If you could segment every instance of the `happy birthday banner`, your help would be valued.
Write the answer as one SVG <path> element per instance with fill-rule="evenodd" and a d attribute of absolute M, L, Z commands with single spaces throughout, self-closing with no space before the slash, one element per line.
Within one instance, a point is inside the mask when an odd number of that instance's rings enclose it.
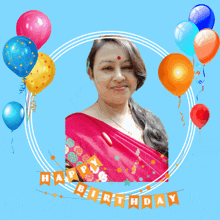
<path fill-rule="evenodd" d="M 125 195 L 123 194 L 116 194 L 110 193 L 112 192 L 103 191 L 101 197 L 100 204 L 104 204 L 104 203 L 110 206 L 114 194 L 115 199 L 114 207 L 120 206 L 124 209 L 125 201 Z M 151 209 L 152 209 L 152 203 L 153 203 L 152 199 L 153 195 L 145 195 L 141 196 L 142 205 L 142 209 L 146 208 L 147 207 Z M 129 209 L 134 207 L 135 208 L 139 209 L 140 200 L 140 196 L 136 195 L 129 195 Z M 171 206 L 175 204 L 179 205 L 179 201 L 177 193 L 177 191 L 173 191 L 175 192 L 166 193 L 167 195 L 169 206 Z M 165 198 L 165 194 L 155 194 L 154 197 L 155 206 L 157 209 L 160 205 L 166 207 Z M 72 193 L 80 195 L 83 199 L 83 197 L 88 187 L 85 183 L 79 182 L 74 192 Z M 92 187 L 91 186 L 88 194 L 87 199 L 88 200 L 92 200 L 95 202 L 97 202 L 98 197 L 100 190 Z"/>
<path fill-rule="evenodd" d="M 91 174 L 91 172 L 88 166 L 87 165 L 88 162 L 94 171 L 95 170 L 100 166 L 104 166 L 103 165 L 99 160 L 96 155 L 94 155 L 91 157 L 85 162 L 77 166 L 76 167 L 76 168 L 72 168 L 65 170 L 66 172 L 67 177 L 70 183 L 74 180 L 80 181 L 79 180 L 76 169 L 78 170 L 82 178 L 84 178 L 87 174 Z M 55 186 L 60 183 L 64 184 L 65 185 L 64 171 L 55 171 L 54 173 L 53 171 L 54 178 L 54 182 Z M 50 178 L 51 172 L 40 172 L 40 186 L 44 184 L 47 184 L 49 187 L 50 185 Z"/>
<path fill-rule="evenodd" d="M 166 207 L 165 196 L 167 193 L 167 197 L 169 206 L 171 206 L 175 204 L 179 205 L 179 201 L 177 191 L 173 191 L 173 192 L 151 195 L 145 195 L 141 196 L 135 195 L 129 195 L 129 199 L 128 206 L 129 209 L 134 208 L 132 207 L 139 209 L 140 203 L 141 201 L 141 205 L 142 209 L 146 208 L 147 207 L 151 209 L 152 209 L 153 205 L 153 196 L 154 198 L 155 207 L 157 208 L 160 206 Z M 101 197 L 100 204 L 106 204 L 110 207 L 112 200 L 113 202 L 112 198 L 114 198 L 114 207 L 120 206 L 120 207 L 124 208 L 125 206 L 125 197 L 127 197 L 123 194 L 118 193 L 114 194 L 110 192 L 104 191 L 102 191 Z M 82 198 L 83 198 L 86 191 L 89 186 L 85 183 L 79 182 L 74 191 L 73 194 L 78 194 Z M 88 195 L 86 199 L 88 200 L 92 200 L 96 203 L 97 202 L 100 191 L 100 190 L 93 187 L 90 187 Z M 53 195 L 55 198 L 57 195 L 55 192 Z M 64 198 L 61 194 L 60 198 Z M 46 191 L 45 194 L 49 194 Z"/>
<path fill-rule="evenodd" d="M 82 177 L 82 179 L 85 175 L 90 174 L 90 170 L 87 163 L 95 170 L 100 166 L 102 166 L 102 164 L 99 160 L 96 155 L 94 155 L 88 159 L 86 164 L 86 162 L 79 165 L 75 168 L 72 168 L 65 170 L 69 183 L 70 183 L 74 180 L 80 181 L 79 180 L 76 169 L 77 169 Z M 103 191 L 101 197 L 100 204 L 106 204 L 110 207 L 113 196 L 115 199 L 114 207 L 120 206 L 124 209 L 125 201 L 125 194 L 114 194 L 110 192 Z M 61 183 L 65 185 L 64 171 L 53 171 L 54 179 L 54 184 L 55 186 Z M 89 186 L 85 183 L 79 182 L 74 191 L 73 194 L 78 194 L 83 198 L 86 191 Z M 92 200 L 96 203 L 101 190 L 97 189 L 91 186 L 86 200 Z M 147 207 L 152 209 L 152 195 L 141 195 L 142 206 L 142 210 Z M 129 209 L 133 207 L 139 209 L 140 196 L 136 195 L 129 195 Z M 177 191 L 173 191 L 175 192 L 166 193 L 167 195 L 169 206 L 171 206 L 174 204 L 179 204 L 178 196 Z M 50 186 L 50 180 L 51 172 L 40 172 L 40 186 L 44 184 Z M 165 194 L 158 194 L 154 195 L 155 203 L 155 207 L 163 206 L 166 207 L 165 198 Z"/>

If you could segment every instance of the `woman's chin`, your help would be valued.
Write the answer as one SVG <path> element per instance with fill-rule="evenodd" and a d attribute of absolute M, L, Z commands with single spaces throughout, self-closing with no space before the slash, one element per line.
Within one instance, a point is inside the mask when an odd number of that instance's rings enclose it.
<path fill-rule="evenodd" d="M 112 99 L 105 100 L 108 101 L 106 102 L 116 105 L 120 105 L 125 104 L 128 100 L 130 96 L 120 95 L 112 97 Z"/>

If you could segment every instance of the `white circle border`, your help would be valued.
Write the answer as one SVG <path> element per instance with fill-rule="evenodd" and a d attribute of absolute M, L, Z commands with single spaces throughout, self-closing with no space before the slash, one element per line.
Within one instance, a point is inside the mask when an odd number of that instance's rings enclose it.
<path fill-rule="evenodd" d="M 75 47 L 87 42 L 91 41 L 97 38 L 91 39 L 88 38 L 99 36 L 104 33 L 106 34 L 109 33 L 113 35 L 112 33 L 128 34 L 128 36 L 124 35 L 128 39 L 130 38 L 138 40 L 145 43 L 145 44 L 139 42 L 134 40 L 130 40 L 135 42 L 147 47 L 155 52 L 163 58 L 169 54 L 168 52 L 161 47 L 155 43 L 141 36 L 126 32 L 116 31 L 97 31 L 99 32 L 94 32 L 77 37 L 64 44 L 53 52 L 50 56 L 54 62 L 64 54 Z M 28 142 L 35 158 L 45 172 L 51 172 L 55 171 L 44 157 L 38 146 L 34 133 L 33 124 L 33 119 L 31 113 L 31 120 L 28 121 L 28 124 L 25 119 L 25 130 Z M 184 160 L 192 144 L 193 139 L 195 134 L 195 126 L 189 118 L 189 123 L 187 135 L 183 146 L 178 156 L 171 166 L 160 176 L 164 175 L 168 170 L 171 177 L 180 166 Z M 142 189 L 151 184 L 155 182 L 159 177 L 157 179 L 150 183 L 137 189 L 126 192 L 119 192 L 122 194 L 131 193 L 138 190 L 138 192 L 131 195 L 142 195 L 148 193 L 159 186 L 164 182 L 158 182 L 149 190 L 143 190 L 140 194 L 140 189 Z M 193 105 L 195 105 L 195 100 L 192 88 L 190 87 L 186 93 L 188 103 L 189 107 L 189 114 Z M 65 185 L 59 184 L 60 185 L 71 192 L 74 190 L 70 185 L 76 186 L 72 183 L 65 182 Z M 27 114 L 26 109 L 26 103 L 30 109 L 30 100 L 27 104 L 27 96 L 25 106 L 25 114 Z M 175 166 L 176 162 L 180 158 L 180 163 L 178 163 L 178 167 Z M 86 39 L 90 39 L 80 43 L 75 45 L 74 44 Z M 84 36 L 92 35 L 92 34 L 100 34 L 96 35 L 87 37 Z M 87 195 L 85 192 L 84 196 L 86 199 Z M 77 39 L 83 38 L 82 37 L 86 37 L 78 41 Z M 50 169 L 44 164 L 46 163 L 50 168 Z M 188 143 L 186 145 L 187 139 Z M 125 197 L 128 199 L 128 196 Z M 73 41 L 77 40 L 76 42 Z M 189 135 L 189 141 L 188 139 Z M 100 201 L 100 195 L 99 198 Z"/>

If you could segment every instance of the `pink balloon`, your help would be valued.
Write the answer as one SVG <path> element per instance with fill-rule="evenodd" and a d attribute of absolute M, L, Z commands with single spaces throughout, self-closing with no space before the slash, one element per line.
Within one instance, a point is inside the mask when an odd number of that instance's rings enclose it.
<path fill-rule="evenodd" d="M 39 11 L 35 10 L 30 10 L 21 15 L 17 22 L 16 27 L 16 31 L 18 36 L 24 36 L 29 38 L 34 41 L 36 45 L 38 50 L 42 47 L 49 38 L 51 33 L 51 23 L 48 17 L 43 13 Z"/>

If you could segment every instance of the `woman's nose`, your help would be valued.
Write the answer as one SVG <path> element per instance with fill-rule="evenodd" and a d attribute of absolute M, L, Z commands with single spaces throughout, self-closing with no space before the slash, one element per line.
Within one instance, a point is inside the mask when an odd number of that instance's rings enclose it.
<path fill-rule="evenodd" d="M 120 81 L 119 82 L 124 80 L 125 78 L 125 77 L 121 71 L 120 69 L 116 69 L 114 76 L 114 80 L 116 81 Z"/>

